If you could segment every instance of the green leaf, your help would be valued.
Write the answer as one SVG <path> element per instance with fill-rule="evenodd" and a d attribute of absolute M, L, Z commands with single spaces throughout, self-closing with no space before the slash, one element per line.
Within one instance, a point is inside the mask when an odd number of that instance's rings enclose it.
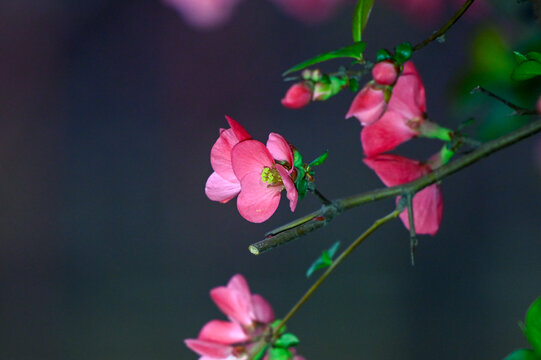
<path fill-rule="evenodd" d="M 295 149 L 293 152 L 294 162 L 294 166 L 298 168 L 302 167 L 303 163 L 303 159 L 302 156 L 299 151 Z"/>
<path fill-rule="evenodd" d="M 268 346 L 264 346 L 254 357 L 253 360 L 258 360 L 262 359 L 265 354 L 267 350 Z"/>
<path fill-rule="evenodd" d="M 350 78 L 349 81 L 349 87 L 350 91 L 355 92 L 357 92 L 359 88 L 359 84 L 358 80 L 354 78 Z"/>
<path fill-rule="evenodd" d="M 288 350 L 283 348 L 271 348 L 269 351 L 269 360 L 288 360 L 292 357 L 292 353 Z"/>
<path fill-rule="evenodd" d="M 525 326 L 525 335 L 537 354 L 537 355 L 541 356 L 541 296 L 529 307 L 526 317 Z"/>
<path fill-rule="evenodd" d="M 527 60 L 517 65 L 511 74 L 511 79 L 519 81 L 521 80 L 525 80 L 541 75 L 541 62 L 534 60 Z"/>
<path fill-rule="evenodd" d="M 341 242 L 338 241 L 333 244 L 329 250 L 324 250 L 321 255 L 321 256 L 316 259 L 312 264 L 307 271 L 306 276 L 309 277 L 317 270 L 328 267 L 332 264 L 332 258 L 336 252 Z"/>
<path fill-rule="evenodd" d="M 517 51 L 515 51 L 513 52 L 515 60 L 518 63 L 516 64 L 521 64 L 523 62 L 528 60 L 528 58 L 524 55 Z"/>
<path fill-rule="evenodd" d="M 299 340 L 294 334 L 290 333 L 285 333 L 275 342 L 274 346 L 283 348 L 288 349 L 286 348 L 292 347 L 298 345 L 300 341 Z"/>
<path fill-rule="evenodd" d="M 328 155 L 328 151 L 327 151 L 321 155 L 314 160 L 309 164 L 310 167 L 314 166 L 318 166 L 320 165 L 327 159 Z"/>
<path fill-rule="evenodd" d="M 357 42 L 362 40 L 362 33 L 365 28 L 373 6 L 374 0 L 358 0 L 354 13 L 352 25 L 352 29 L 353 41 Z"/>
<path fill-rule="evenodd" d="M 526 349 L 520 349 L 513 352 L 507 356 L 504 360 L 540 360 L 540 359 L 532 350 Z"/>
<path fill-rule="evenodd" d="M 275 330 L 276 332 L 276 327 L 281 323 L 281 319 L 277 319 L 270 324 L 270 325 L 274 332 Z M 280 329 L 279 333 L 282 334 L 286 331 L 286 327 L 285 325 Z"/>
<path fill-rule="evenodd" d="M 394 57 L 397 62 L 401 64 L 405 63 L 406 61 L 410 59 L 413 51 L 413 49 L 410 43 L 409 42 L 405 42 L 403 43 L 398 45 L 395 49 L 395 53 Z"/>
<path fill-rule="evenodd" d="M 379 62 L 384 60 L 391 59 L 392 56 L 391 55 L 387 50 L 382 48 L 377 51 L 376 61 Z"/>
<path fill-rule="evenodd" d="M 541 53 L 537 52 L 530 52 L 525 55 L 527 59 L 532 60 L 534 60 L 541 63 Z"/>
<path fill-rule="evenodd" d="M 353 44 L 349 46 L 344 47 L 340 49 L 318 55 L 301 63 L 294 66 L 283 73 L 282 75 L 285 76 L 289 74 L 303 69 L 312 65 L 333 59 L 340 58 L 353 58 L 357 60 L 362 60 L 362 54 L 367 44 L 361 41 Z"/>

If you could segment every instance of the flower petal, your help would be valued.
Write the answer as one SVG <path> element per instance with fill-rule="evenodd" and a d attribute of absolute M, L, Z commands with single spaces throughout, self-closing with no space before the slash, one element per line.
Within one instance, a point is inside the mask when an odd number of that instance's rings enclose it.
<path fill-rule="evenodd" d="M 270 304 L 262 296 L 258 294 L 254 294 L 251 298 L 256 321 L 266 324 L 270 324 L 275 319 L 273 310 Z"/>
<path fill-rule="evenodd" d="M 200 355 L 205 356 L 212 358 L 220 359 L 227 358 L 232 352 L 232 347 L 227 345 L 220 344 L 208 341 L 195 339 L 185 339 L 184 341 L 187 347 L 193 351 Z"/>
<path fill-rule="evenodd" d="M 223 178 L 231 182 L 239 182 L 233 171 L 231 161 L 231 152 L 233 147 L 239 142 L 232 129 L 222 130 L 219 137 L 211 149 L 211 163 L 213 170 L 219 174 Z"/>
<path fill-rule="evenodd" d="M 261 175 L 257 172 L 251 172 L 242 178 L 241 183 L 241 191 L 239 194 L 237 201 L 237 206 L 240 214 L 247 220 L 256 223 L 260 223 L 266 221 L 276 210 L 279 204 L 280 198 L 281 186 L 269 186 L 261 180 Z M 246 141 L 238 145 L 242 145 L 251 141 Z"/>
<path fill-rule="evenodd" d="M 232 276 L 227 285 L 227 289 L 238 292 L 239 295 L 246 304 L 251 304 L 251 294 L 249 286 L 244 276 L 240 274 L 235 274 L 237 275 Z M 251 318 L 253 314 L 250 310 Z"/>
<path fill-rule="evenodd" d="M 268 150 L 272 156 L 275 160 L 286 161 L 293 167 L 293 156 L 291 148 L 288 142 L 280 135 L 276 133 L 270 133 L 266 145 Z"/>
<path fill-rule="evenodd" d="M 198 340 L 201 340 L 228 345 L 241 342 L 248 341 L 250 338 L 244 331 L 240 324 L 232 322 L 217 320 L 212 320 L 205 325 L 199 333 Z"/>
<path fill-rule="evenodd" d="M 246 326 L 251 325 L 253 321 L 253 314 L 251 300 L 246 298 L 243 294 L 235 290 L 230 289 L 224 286 L 220 286 L 211 290 L 210 293 L 211 297 L 221 311 L 228 316 L 231 320 Z"/>
<path fill-rule="evenodd" d="M 271 155 L 263 143 L 255 140 L 246 140 L 234 146 L 231 155 L 232 164 L 233 170 L 237 178 L 241 181 L 248 173 L 257 172 L 258 178 L 264 167 L 271 167 L 275 164 Z"/>
<path fill-rule="evenodd" d="M 374 88 L 370 82 L 356 95 L 346 115 L 346 119 L 352 117 L 356 117 L 363 126 L 369 125 L 377 121 L 382 116 L 387 106 L 383 90 Z"/>
<path fill-rule="evenodd" d="M 226 115 L 225 117 L 239 142 L 251 139 L 250 135 L 240 124 L 230 117 Z"/>
<path fill-rule="evenodd" d="M 217 201 L 223 203 L 227 202 L 237 195 L 240 191 L 240 182 L 231 182 L 225 179 L 215 172 L 213 172 L 209 177 L 206 183 L 205 188 L 205 192 L 207 196 L 210 200 Z"/>
<path fill-rule="evenodd" d="M 413 215 L 416 234 L 427 234 L 434 235 L 438 230 L 441 222 L 443 210 L 443 201 L 442 192 L 440 186 L 434 184 L 422 190 L 413 197 Z M 409 230 L 409 219 L 407 209 L 400 214 L 400 217 L 405 227 Z"/>
<path fill-rule="evenodd" d="M 418 161 L 392 154 L 381 154 L 376 156 L 367 158 L 363 160 L 366 165 L 376 172 L 377 175 L 386 186 L 390 187 L 403 184 L 414 180 L 430 172 L 428 166 L 422 164 Z"/>
<path fill-rule="evenodd" d="M 361 142 L 366 156 L 373 156 L 393 149 L 400 144 L 416 136 L 418 133 L 406 125 L 405 120 L 400 114 L 394 111 L 388 110 L 379 120 L 370 125 L 364 127 L 361 132 Z"/>
<path fill-rule="evenodd" d="M 280 175 L 285 188 L 287 193 L 287 197 L 290 202 L 290 208 L 292 212 L 295 210 L 298 200 L 298 192 L 295 185 L 291 179 L 287 170 L 283 166 L 276 164 L 276 168 Z"/>
<path fill-rule="evenodd" d="M 426 112 L 426 104 L 425 89 L 420 76 L 417 70 L 411 61 L 405 63 L 404 68 L 393 89 L 391 98 L 389 99 L 388 109 L 397 112 L 407 119 L 422 117 L 423 113 Z"/>

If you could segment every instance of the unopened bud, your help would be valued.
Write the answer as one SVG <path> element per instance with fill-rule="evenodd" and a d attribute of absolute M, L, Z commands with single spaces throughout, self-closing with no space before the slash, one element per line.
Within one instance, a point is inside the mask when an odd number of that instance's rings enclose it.
<path fill-rule="evenodd" d="M 299 109 L 309 104 L 312 98 L 312 83 L 304 81 L 296 83 L 291 86 L 286 93 L 285 97 L 281 101 L 282 105 L 288 108 L 293 109 Z"/>
<path fill-rule="evenodd" d="M 372 71 L 372 75 L 376 83 L 383 85 L 390 85 L 394 84 L 397 78 L 398 73 L 396 68 L 393 62 L 389 61 L 383 61 L 378 63 L 373 67 Z"/>

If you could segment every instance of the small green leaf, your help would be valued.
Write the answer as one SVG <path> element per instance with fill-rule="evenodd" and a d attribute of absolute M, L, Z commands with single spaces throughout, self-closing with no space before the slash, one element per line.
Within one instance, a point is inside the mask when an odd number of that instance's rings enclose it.
<path fill-rule="evenodd" d="M 384 60 L 391 59 L 392 56 L 391 55 L 387 50 L 382 48 L 377 51 L 376 61 L 379 62 Z"/>
<path fill-rule="evenodd" d="M 306 196 L 307 190 L 308 185 L 306 180 L 304 179 L 304 175 L 303 173 L 303 178 L 298 178 L 298 179 L 295 183 L 296 188 L 298 193 L 298 199 L 301 200 Z"/>
<path fill-rule="evenodd" d="M 303 69 L 312 65 L 333 59 L 340 58 L 353 58 L 357 60 L 362 60 L 362 54 L 367 44 L 361 41 L 348 46 L 342 48 L 337 50 L 318 55 L 299 64 L 298 64 L 284 72 L 282 75 L 285 76 L 289 74 Z"/>
<path fill-rule="evenodd" d="M 354 78 L 350 78 L 349 81 L 349 87 L 350 91 L 355 92 L 357 92 L 359 88 L 359 84 L 358 80 Z"/>
<path fill-rule="evenodd" d="M 541 296 L 529 307 L 526 317 L 525 326 L 525 335 L 537 354 L 537 355 L 541 356 Z"/>
<path fill-rule="evenodd" d="M 318 166 L 322 164 L 328 157 L 328 151 L 327 151 L 321 155 L 314 160 L 309 164 L 310 167 L 314 166 Z"/>
<path fill-rule="evenodd" d="M 541 53 L 537 52 L 530 52 L 525 55 L 527 59 L 532 60 L 534 60 L 541 63 Z"/>
<path fill-rule="evenodd" d="M 527 60 L 517 65 L 511 74 L 511 79 L 518 81 L 525 80 L 541 75 L 541 63 L 534 60 Z"/>
<path fill-rule="evenodd" d="M 298 345 L 300 341 L 299 340 L 294 334 L 290 333 L 285 333 L 275 342 L 274 346 L 283 348 L 288 349 L 286 348 L 292 347 Z"/>
<path fill-rule="evenodd" d="M 333 244 L 329 250 L 324 250 L 321 255 L 315 260 L 307 271 L 306 276 L 309 277 L 317 270 L 328 267 L 328 266 L 332 265 L 332 259 L 339 246 L 340 242 L 338 241 Z"/>
<path fill-rule="evenodd" d="M 258 360 L 262 359 L 265 354 L 267 350 L 268 346 L 264 346 L 254 357 L 253 360 Z"/>
<path fill-rule="evenodd" d="M 292 357 L 292 353 L 288 350 L 283 348 L 271 348 L 269 351 L 269 360 L 288 360 Z"/>
<path fill-rule="evenodd" d="M 528 60 L 528 58 L 524 55 L 517 51 L 515 51 L 513 52 L 515 60 L 518 63 L 516 64 L 521 64 L 523 62 Z"/>
<path fill-rule="evenodd" d="M 413 49 L 410 43 L 408 42 L 404 42 L 406 43 L 399 44 L 396 48 L 394 57 L 397 62 L 401 64 L 405 63 L 406 61 L 410 59 L 413 51 Z"/>
<path fill-rule="evenodd" d="M 354 13 L 352 25 L 352 29 L 353 41 L 357 42 L 362 40 L 362 33 L 365 28 L 373 6 L 374 0 L 358 0 Z"/>
<path fill-rule="evenodd" d="M 507 356 L 504 360 L 540 360 L 540 359 L 532 350 L 526 349 L 520 349 L 513 352 Z"/>
<path fill-rule="evenodd" d="M 302 156 L 299 151 L 295 149 L 293 152 L 294 162 L 294 166 L 298 168 L 302 167 L 303 163 L 303 159 Z"/>
<path fill-rule="evenodd" d="M 273 330 L 274 332 L 276 328 L 281 322 L 281 319 L 277 319 L 270 324 L 270 325 Z M 283 334 L 286 330 L 286 326 L 285 325 L 280 329 L 279 334 Z"/>

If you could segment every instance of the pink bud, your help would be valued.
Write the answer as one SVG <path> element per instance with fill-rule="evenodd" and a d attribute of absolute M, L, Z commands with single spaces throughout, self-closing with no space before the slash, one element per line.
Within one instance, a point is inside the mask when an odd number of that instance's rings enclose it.
<path fill-rule="evenodd" d="M 372 71 L 372 75 L 376 83 L 383 85 L 392 85 L 395 81 L 397 77 L 397 70 L 394 64 L 390 61 L 386 60 L 378 63 L 373 67 Z"/>
<path fill-rule="evenodd" d="M 371 84 L 369 83 L 360 91 L 354 99 L 346 116 L 346 118 L 355 117 L 365 126 L 373 123 L 380 118 L 385 110 L 387 104 L 385 100 L 384 91 L 376 88 Z"/>
<path fill-rule="evenodd" d="M 282 105 L 288 108 L 293 109 L 299 109 L 309 104 L 312 98 L 312 88 L 309 82 L 300 82 L 294 84 L 290 87 L 286 93 L 285 97 L 281 101 Z"/>

